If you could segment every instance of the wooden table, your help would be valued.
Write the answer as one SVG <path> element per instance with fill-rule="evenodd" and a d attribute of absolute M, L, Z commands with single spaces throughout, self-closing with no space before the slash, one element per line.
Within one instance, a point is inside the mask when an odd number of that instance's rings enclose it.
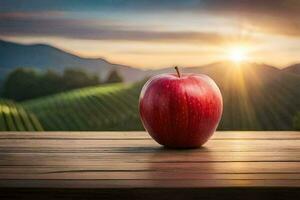
<path fill-rule="evenodd" d="M 300 132 L 217 132 L 214 136 L 202 149 L 176 150 L 164 149 L 156 143 L 144 132 L 67 132 L 15 133 L 2 132 L 0 136 L 0 199 L 20 198 L 25 199 L 114 199 L 209 199 L 272 199 L 300 199 Z"/>

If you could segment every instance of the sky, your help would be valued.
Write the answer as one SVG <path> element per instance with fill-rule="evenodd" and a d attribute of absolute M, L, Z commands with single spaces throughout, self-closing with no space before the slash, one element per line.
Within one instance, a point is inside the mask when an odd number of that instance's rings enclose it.
<path fill-rule="evenodd" d="M 0 39 L 18 42 L 26 44 L 37 43 L 49 44 L 80 56 L 97 58 L 102 57 L 113 63 L 118 63 L 143 68 L 159 68 L 177 65 L 182 66 L 198 66 L 222 60 L 232 59 L 269 64 L 281 68 L 300 61 L 300 0 L 294 0 L 211 0 L 94 0 L 85 1 L 74 0 L 0 0 Z"/>

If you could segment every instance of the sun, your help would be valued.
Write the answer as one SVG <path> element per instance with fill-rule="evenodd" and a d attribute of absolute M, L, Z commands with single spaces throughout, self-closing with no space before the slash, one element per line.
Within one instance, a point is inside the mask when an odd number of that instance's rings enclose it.
<path fill-rule="evenodd" d="M 247 50 L 247 48 L 242 46 L 237 46 L 229 48 L 228 53 L 228 57 L 230 60 L 235 62 L 238 63 L 245 61 L 248 59 Z"/>

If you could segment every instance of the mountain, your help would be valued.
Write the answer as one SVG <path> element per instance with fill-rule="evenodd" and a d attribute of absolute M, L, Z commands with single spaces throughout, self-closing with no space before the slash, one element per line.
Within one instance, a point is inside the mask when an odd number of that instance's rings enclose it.
<path fill-rule="evenodd" d="M 296 74 L 299 75 L 300 75 L 300 63 L 296 64 L 294 64 L 287 67 L 283 69 L 283 71 Z"/>
<path fill-rule="evenodd" d="M 6 74 L 15 68 L 20 67 L 32 67 L 43 70 L 48 69 L 53 69 L 58 71 L 62 71 L 66 68 L 76 68 L 83 69 L 89 72 L 94 74 L 98 74 L 102 80 L 106 78 L 110 71 L 114 69 L 118 70 L 122 75 L 126 82 L 132 82 L 140 79 L 144 73 L 143 71 L 138 69 L 123 65 L 113 64 L 101 58 L 94 59 L 90 58 L 85 58 L 74 55 L 49 45 L 41 44 L 26 45 L 0 40 L 0 80 L 3 80 Z"/>
<path fill-rule="evenodd" d="M 266 84 L 264 83 L 275 81 L 279 79 L 285 79 L 281 77 L 289 76 L 293 76 L 284 72 L 284 71 L 270 65 L 246 62 L 241 64 L 237 64 L 233 62 L 227 61 L 221 61 L 223 62 L 218 62 L 202 66 L 197 67 L 193 67 L 179 68 L 184 73 L 188 73 L 205 74 L 214 79 L 221 86 L 231 83 L 237 82 L 241 81 L 237 79 L 243 79 L 244 84 L 248 85 L 255 84 Z M 147 76 L 152 76 L 157 74 L 168 73 L 175 73 L 174 67 L 170 68 L 166 68 L 158 70 L 147 71 Z"/>
<path fill-rule="evenodd" d="M 99 76 L 102 80 L 106 79 L 110 71 L 114 69 L 118 70 L 122 75 L 126 82 L 134 82 L 156 74 L 166 73 L 170 73 L 174 72 L 173 68 L 167 68 L 156 70 L 143 70 L 128 66 L 111 63 L 101 58 L 84 58 L 64 51 L 49 45 L 41 44 L 26 45 L 0 40 L 0 84 L 8 72 L 18 67 L 34 67 L 42 70 L 49 69 L 53 69 L 58 71 L 62 71 L 66 68 L 76 68 L 83 69 L 91 73 L 100 75 Z M 207 73 L 212 74 L 213 70 L 220 71 L 215 69 L 219 67 L 211 67 L 214 66 L 225 66 L 224 65 L 232 66 L 236 64 L 228 62 L 219 62 L 199 67 L 194 67 L 184 68 L 183 71 L 189 73 Z M 296 64 L 283 69 L 282 71 L 300 74 L 300 64 Z"/>

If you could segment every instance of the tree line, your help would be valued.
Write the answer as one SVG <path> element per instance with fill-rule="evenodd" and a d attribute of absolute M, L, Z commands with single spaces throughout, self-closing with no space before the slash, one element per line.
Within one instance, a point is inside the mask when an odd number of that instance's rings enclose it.
<path fill-rule="evenodd" d="M 102 82 L 99 78 L 99 76 L 90 74 L 83 70 L 70 68 L 66 69 L 61 73 L 53 70 L 49 70 L 42 72 L 36 69 L 32 68 L 18 68 L 8 74 L 8 75 L 4 81 L 2 87 L 2 94 L 1 96 L 8 99 L 12 99 L 16 101 L 21 101 L 57 93 L 73 89 L 102 84 L 107 83 L 112 83 L 121 82 L 124 80 L 117 70 L 112 70 L 105 81 Z"/>

